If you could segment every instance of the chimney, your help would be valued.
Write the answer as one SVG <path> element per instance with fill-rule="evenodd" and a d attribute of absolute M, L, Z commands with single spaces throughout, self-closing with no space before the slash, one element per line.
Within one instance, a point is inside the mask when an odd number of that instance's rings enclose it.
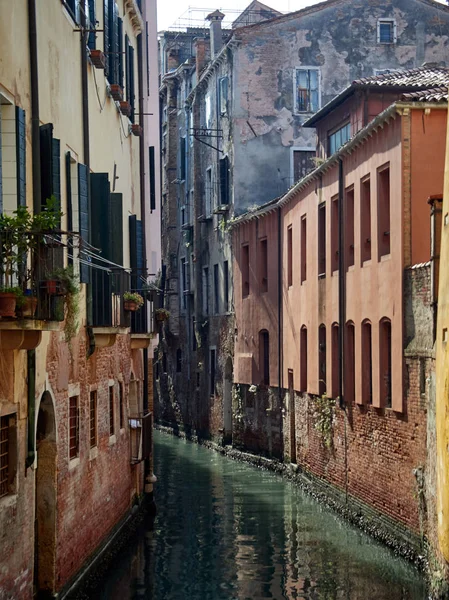
<path fill-rule="evenodd" d="M 225 15 L 218 10 L 216 10 L 205 18 L 210 21 L 211 59 L 213 60 L 218 54 L 223 46 L 222 29 L 221 23 Z"/>
<path fill-rule="evenodd" d="M 199 81 L 201 73 L 206 63 L 207 59 L 208 42 L 203 38 L 195 38 L 194 43 L 195 47 L 196 63 L 196 71 L 197 81 Z"/>

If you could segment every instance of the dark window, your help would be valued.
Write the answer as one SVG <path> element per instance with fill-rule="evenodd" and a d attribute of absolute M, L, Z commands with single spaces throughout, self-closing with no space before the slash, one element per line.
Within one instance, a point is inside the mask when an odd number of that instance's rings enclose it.
<path fill-rule="evenodd" d="M 344 125 L 332 133 L 328 134 L 328 154 L 331 155 L 334 153 L 350 139 L 350 124 L 349 122 Z"/>
<path fill-rule="evenodd" d="M 379 340 L 380 386 L 380 406 L 391 408 L 392 404 L 392 364 L 391 331 L 391 322 L 387 319 L 385 319 L 380 322 Z"/>
<path fill-rule="evenodd" d="M 89 174 L 87 166 L 83 164 L 78 164 L 78 189 L 79 211 L 79 231 L 82 242 L 86 244 L 90 242 L 89 229 L 89 208 L 88 185 L 88 178 Z M 89 268 L 88 264 L 80 263 L 80 283 L 89 283 Z"/>
<path fill-rule="evenodd" d="M 246 244 L 241 246 L 241 263 L 242 285 L 242 297 L 248 296 L 250 292 L 249 271 L 249 246 L 250 245 Z"/>
<path fill-rule="evenodd" d="M 346 269 L 350 266 L 354 266 L 354 189 L 353 188 L 346 190 L 345 199 L 346 203 L 345 226 L 345 234 L 346 256 L 345 258 L 346 262 Z"/>
<path fill-rule="evenodd" d="M 293 282 L 293 246 L 292 229 L 291 225 L 287 230 L 287 269 L 288 287 L 292 286 Z"/>
<path fill-rule="evenodd" d="M 259 371 L 262 383 L 269 386 L 270 380 L 270 372 L 269 339 L 269 334 L 267 330 L 262 330 L 259 334 Z"/>
<path fill-rule="evenodd" d="M 378 42 L 385 44 L 390 44 L 395 42 L 395 25 L 393 21 L 384 21 L 380 20 L 378 23 Z"/>
<path fill-rule="evenodd" d="M 88 16 L 86 20 L 90 30 L 88 37 L 88 47 L 91 49 L 95 49 L 96 45 L 96 35 L 94 29 L 96 29 L 96 19 L 95 0 L 88 0 Z"/>
<path fill-rule="evenodd" d="M 197 350 L 197 346 L 196 329 L 196 322 L 195 317 L 192 317 L 192 350 L 195 351 Z"/>
<path fill-rule="evenodd" d="M 355 398 L 355 328 L 353 322 L 348 322 L 346 325 L 346 345 L 345 349 L 344 380 L 344 398 L 346 403 L 353 403 Z"/>
<path fill-rule="evenodd" d="M 214 310 L 215 314 L 219 314 L 220 310 L 219 301 L 219 265 L 215 263 L 214 268 Z"/>
<path fill-rule="evenodd" d="M 17 202 L 19 206 L 26 206 L 26 130 L 25 111 L 19 107 L 16 106 L 16 154 L 17 176 Z"/>
<path fill-rule="evenodd" d="M 219 98 L 220 114 L 223 115 L 227 113 L 228 90 L 228 77 L 224 77 L 219 80 Z"/>
<path fill-rule="evenodd" d="M 69 458 L 72 459 L 78 457 L 79 453 L 79 400 L 78 396 L 73 396 L 69 398 Z"/>
<path fill-rule="evenodd" d="M 181 136 L 180 141 L 180 157 L 179 174 L 181 180 L 184 181 L 186 178 L 186 138 Z"/>
<path fill-rule="evenodd" d="M 339 367 L 340 363 L 339 358 L 340 358 L 339 341 L 339 325 L 335 323 L 332 326 L 331 334 L 332 336 L 332 354 L 331 358 L 332 362 L 332 395 L 335 399 L 340 393 L 340 372 Z"/>
<path fill-rule="evenodd" d="M 331 199 L 331 271 L 334 272 L 339 269 L 339 213 L 339 203 L 338 196 Z"/>
<path fill-rule="evenodd" d="M 420 392 L 421 396 L 425 396 L 426 394 L 426 359 L 421 357 L 419 360 L 420 374 Z"/>
<path fill-rule="evenodd" d="M 78 5 L 79 0 L 63 0 L 63 2 L 66 7 L 69 11 L 75 22 L 78 22 L 78 18 L 79 14 Z"/>
<path fill-rule="evenodd" d="M 156 210 L 156 194 L 155 171 L 155 150 L 153 145 L 149 149 L 149 174 L 150 196 L 150 210 Z"/>
<path fill-rule="evenodd" d="M 325 395 L 327 387 L 326 372 L 326 359 L 327 361 L 326 352 L 326 328 L 324 324 L 319 326 L 318 347 L 318 352 L 319 358 L 318 362 L 319 370 L 319 392 L 320 396 Z"/>
<path fill-rule="evenodd" d="M 182 350 L 179 348 L 178 347 L 176 354 L 176 370 L 178 373 L 182 372 Z"/>
<path fill-rule="evenodd" d="M 90 391 L 90 407 L 89 411 L 90 421 L 90 448 L 97 446 L 97 391 Z"/>
<path fill-rule="evenodd" d="M 267 243 L 267 239 L 262 239 L 259 243 L 259 273 L 260 289 L 261 293 L 268 292 L 268 264 Z"/>
<path fill-rule="evenodd" d="M 296 112 L 316 112 L 319 108 L 320 101 L 319 96 L 319 69 L 296 69 Z"/>
<path fill-rule="evenodd" d="M 326 207 L 324 202 L 318 208 L 318 273 L 319 277 L 325 276 L 326 272 Z"/>
<path fill-rule="evenodd" d="M 113 436 L 115 432 L 115 413 L 114 390 L 114 386 L 112 385 L 113 386 L 109 386 L 109 430 L 110 436 Z"/>
<path fill-rule="evenodd" d="M 364 322 L 362 325 L 362 403 L 367 404 L 372 404 L 372 328 L 370 322 Z"/>
<path fill-rule="evenodd" d="M 208 267 L 204 267 L 203 270 L 203 312 L 205 315 L 209 314 L 209 271 Z"/>
<path fill-rule="evenodd" d="M 378 255 L 380 261 L 381 256 L 390 254 L 390 171 L 389 166 L 378 171 Z"/>
<path fill-rule="evenodd" d="M 163 373 L 167 373 L 167 356 L 165 352 L 163 353 L 162 362 L 162 367 Z"/>
<path fill-rule="evenodd" d="M 187 309 L 187 279 L 186 260 L 185 258 L 181 258 L 181 273 L 182 295 L 182 305 L 183 309 Z"/>
<path fill-rule="evenodd" d="M 210 366 L 209 364 L 210 372 L 210 395 L 212 398 L 215 394 L 215 390 L 216 368 L 216 350 L 211 348 L 210 353 Z"/>
<path fill-rule="evenodd" d="M 0 417 L 0 498 L 6 495 L 10 492 L 11 476 L 14 470 L 14 466 L 12 463 L 13 458 L 12 455 L 13 429 L 15 422 L 15 417 L 12 415 L 9 415 Z"/>
<path fill-rule="evenodd" d="M 300 256 L 301 264 L 301 283 L 306 282 L 307 274 L 307 220 L 305 214 L 301 219 L 301 258 Z"/>
<path fill-rule="evenodd" d="M 229 179 L 229 160 L 227 156 L 220 160 L 220 205 L 228 205 L 230 200 L 229 196 L 230 192 Z"/>
<path fill-rule="evenodd" d="M 307 363 L 307 355 L 308 351 L 307 342 L 307 329 L 304 325 L 301 329 L 300 338 L 300 391 L 306 392 L 308 383 L 307 380 L 307 370 L 308 372 Z"/>
<path fill-rule="evenodd" d="M 314 159 L 316 155 L 315 151 L 301 150 L 293 150 L 293 183 L 299 181 L 306 175 L 315 168 L 315 164 Z"/>
<path fill-rule="evenodd" d="M 224 269 L 224 311 L 227 312 L 229 311 L 229 272 L 228 261 L 224 261 L 223 267 Z"/>
<path fill-rule="evenodd" d="M 124 412 L 125 408 L 124 401 L 124 391 L 123 382 L 119 382 L 118 386 L 119 400 L 119 413 L 120 429 L 124 429 L 124 422 L 125 416 Z"/>
<path fill-rule="evenodd" d="M 360 242 L 361 250 L 361 264 L 371 259 L 371 197 L 370 178 L 368 177 L 361 181 L 360 217 L 361 238 Z"/>

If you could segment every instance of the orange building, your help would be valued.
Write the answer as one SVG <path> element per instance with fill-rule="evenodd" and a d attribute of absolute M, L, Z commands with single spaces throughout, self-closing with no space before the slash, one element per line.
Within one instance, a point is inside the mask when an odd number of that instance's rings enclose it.
<path fill-rule="evenodd" d="M 239 417 L 233 439 L 245 447 L 287 458 L 319 480 L 330 482 L 342 503 L 380 517 L 380 529 L 386 524 L 402 541 L 419 552 L 418 533 L 422 532 L 423 520 L 420 491 L 424 491 L 423 477 L 432 477 L 434 465 L 428 462 L 427 414 L 434 410 L 434 329 L 436 305 L 435 237 L 439 230 L 443 184 L 449 70 L 425 67 L 356 81 L 306 123 L 318 129 L 317 167 L 289 190 L 283 197 L 237 219 L 233 225 L 236 328 L 235 365 Z M 427 506 L 429 529 L 434 506 Z"/>

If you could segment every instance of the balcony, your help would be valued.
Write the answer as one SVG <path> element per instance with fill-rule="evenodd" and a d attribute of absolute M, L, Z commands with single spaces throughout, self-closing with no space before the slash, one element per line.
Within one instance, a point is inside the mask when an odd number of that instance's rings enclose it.
<path fill-rule="evenodd" d="M 147 412 L 129 416 L 130 440 L 130 450 L 131 454 L 130 459 L 131 464 L 137 464 L 146 459 L 150 458 L 152 449 L 153 416 L 151 412 Z"/>
<path fill-rule="evenodd" d="M 32 350 L 39 345 L 43 331 L 58 331 L 65 316 L 66 297 L 68 292 L 65 282 L 72 272 L 70 268 L 64 268 L 64 253 L 69 235 L 58 231 L 46 232 L 33 232 L 24 230 L 3 228 L 0 232 L 0 348 L 8 350 L 19 349 Z"/>
<path fill-rule="evenodd" d="M 117 335 L 129 333 L 130 323 L 130 318 L 124 307 L 123 295 L 129 288 L 130 276 L 128 272 L 123 269 L 112 269 L 104 268 L 99 265 L 93 265 L 91 277 L 92 285 L 92 327 L 95 338 L 96 346 L 100 348 L 105 347 L 110 347 L 115 343 Z"/>
<path fill-rule="evenodd" d="M 141 349 L 148 348 L 155 335 L 154 326 L 154 291 L 147 288 L 146 282 L 142 277 L 132 274 L 131 279 L 132 287 L 130 291 L 137 293 L 143 298 L 144 302 L 140 309 L 132 312 L 130 316 L 131 338 L 131 349 Z"/>

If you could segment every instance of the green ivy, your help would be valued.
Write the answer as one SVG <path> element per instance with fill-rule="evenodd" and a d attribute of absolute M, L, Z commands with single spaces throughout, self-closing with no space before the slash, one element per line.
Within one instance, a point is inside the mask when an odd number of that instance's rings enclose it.
<path fill-rule="evenodd" d="M 336 402 L 336 399 L 329 398 L 325 393 L 323 396 L 318 396 L 314 398 L 314 408 L 315 428 L 319 433 L 326 448 L 331 448 L 333 444 L 333 426 Z"/>

